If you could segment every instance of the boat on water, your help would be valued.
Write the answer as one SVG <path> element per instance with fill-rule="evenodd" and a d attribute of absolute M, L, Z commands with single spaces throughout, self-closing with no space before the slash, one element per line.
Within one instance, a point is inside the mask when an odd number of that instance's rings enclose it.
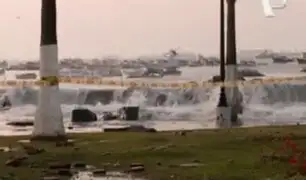
<path fill-rule="evenodd" d="M 181 75 L 181 71 L 177 68 L 179 68 L 179 66 L 170 64 L 165 61 L 158 61 L 160 62 L 148 64 L 146 65 L 147 71 L 146 75 L 150 76 L 152 75 L 156 76 L 161 77 L 168 75 Z"/>
<path fill-rule="evenodd" d="M 189 67 L 200 67 L 204 65 L 202 62 L 198 61 L 190 61 L 188 64 Z"/>
<path fill-rule="evenodd" d="M 182 72 L 179 70 L 178 71 L 178 67 L 167 67 L 163 68 L 163 75 L 181 75 Z"/>
<path fill-rule="evenodd" d="M 273 58 L 272 56 L 273 63 L 283 64 L 292 62 L 295 60 L 286 56 L 274 56 Z"/>
<path fill-rule="evenodd" d="M 6 68 L 0 68 L 0 75 L 4 75 L 6 70 L 4 69 Z"/>
<path fill-rule="evenodd" d="M 9 106 L 5 107 L 0 107 L 0 113 L 2 111 L 6 111 L 11 109 L 11 107 L 7 107 Z"/>
<path fill-rule="evenodd" d="M 20 79 L 24 80 L 35 79 L 37 78 L 37 74 L 35 73 L 20 73 L 22 74 L 17 74 L 15 75 L 16 79 Z"/>
<path fill-rule="evenodd" d="M 262 62 L 257 62 L 254 60 L 240 60 L 240 64 L 239 62 L 238 66 L 245 67 L 253 67 L 260 66 L 264 66 L 268 65 L 268 63 Z"/>
<path fill-rule="evenodd" d="M 299 64 L 306 64 L 306 58 L 297 58 L 298 65 Z"/>
<path fill-rule="evenodd" d="M 40 65 L 39 61 L 28 61 L 30 62 L 26 62 L 25 65 L 25 69 L 28 70 L 39 70 L 40 69 Z"/>
<path fill-rule="evenodd" d="M 252 60 L 241 60 L 239 64 L 239 66 L 250 67 L 255 67 L 256 66 L 256 62 Z"/>
<path fill-rule="evenodd" d="M 269 59 L 274 58 L 272 57 L 276 55 L 275 54 L 272 50 L 268 50 L 267 49 L 263 50 L 257 54 L 255 56 L 256 59 Z"/>
<path fill-rule="evenodd" d="M 39 70 L 40 66 L 39 62 L 37 61 L 38 62 L 34 61 L 29 61 L 29 62 L 18 64 L 12 65 L 6 68 L 9 70 L 23 70 L 21 71 L 30 70 Z"/>
<path fill-rule="evenodd" d="M 207 66 L 216 66 L 220 65 L 220 60 L 216 57 L 207 57 L 204 61 L 204 65 Z"/>
<path fill-rule="evenodd" d="M 76 78 L 91 77 L 93 76 L 93 72 L 88 70 L 89 69 L 78 69 L 66 68 L 62 68 L 61 70 L 60 68 L 59 75 L 62 77 L 72 77 Z"/>
<path fill-rule="evenodd" d="M 120 69 L 123 78 L 134 78 L 143 77 L 145 76 L 147 72 L 147 68 L 145 67 L 126 67 L 128 68 L 123 67 L 122 69 L 121 67 L 121 71 Z"/>
<path fill-rule="evenodd" d="M 300 57 L 296 58 L 299 65 L 300 64 L 304 64 L 302 65 L 306 64 L 306 52 L 302 52 L 302 57 Z"/>
<path fill-rule="evenodd" d="M 163 70 L 161 68 L 157 68 L 147 67 L 147 71 L 145 75 L 148 77 L 163 77 L 164 75 Z"/>

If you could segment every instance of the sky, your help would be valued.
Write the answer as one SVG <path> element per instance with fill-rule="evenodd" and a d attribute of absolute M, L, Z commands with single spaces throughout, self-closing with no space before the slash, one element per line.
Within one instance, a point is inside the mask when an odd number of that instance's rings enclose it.
<path fill-rule="evenodd" d="M 58 0 L 58 33 L 59 57 L 72 57 L 97 58 L 108 55 L 132 56 L 161 53 L 165 52 L 172 48 L 180 47 L 181 50 L 206 54 L 213 54 L 218 52 L 219 45 L 219 0 L 214 0 Z M 238 49 L 268 48 L 279 50 L 304 50 L 306 46 L 306 21 L 301 19 L 306 16 L 306 0 L 289 0 L 287 9 L 276 11 L 276 18 L 265 18 L 262 11 L 261 0 L 237 0 L 237 23 L 237 45 Z M 1 0 L 0 13 L 1 28 L 0 33 L 0 58 L 15 59 L 25 59 L 38 58 L 40 30 L 40 0 Z"/>

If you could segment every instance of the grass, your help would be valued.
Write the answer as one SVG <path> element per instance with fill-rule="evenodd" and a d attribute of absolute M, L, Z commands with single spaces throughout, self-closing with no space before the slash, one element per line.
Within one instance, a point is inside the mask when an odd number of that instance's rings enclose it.
<path fill-rule="evenodd" d="M 132 133 L 122 132 L 118 133 L 72 134 L 68 136 L 76 141 L 73 146 L 63 146 L 59 147 L 53 142 L 34 142 L 35 146 L 45 149 L 46 151 L 35 155 L 30 155 L 19 167 L 11 167 L 4 164 L 10 157 L 25 154 L 23 147 L 22 149 L 10 152 L 0 152 L 0 179 L 6 177 L 9 179 L 28 180 L 39 180 L 49 171 L 48 167 L 51 162 L 61 162 L 65 163 L 78 162 L 83 162 L 87 164 L 93 165 L 98 168 L 103 168 L 108 162 L 108 168 L 114 168 L 120 170 L 126 170 L 131 163 L 142 163 L 145 167 L 145 171 L 138 175 L 154 180 L 166 180 L 170 179 L 185 180 L 201 180 L 205 179 L 222 180 L 263 180 L 268 178 L 275 180 L 289 179 L 288 174 L 293 168 L 289 163 L 277 160 L 264 159 L 264 155 L 270 155 L 283 144 L 283 137 L 290 136 L 300 147 L 306 144 L 306 126 L 269 127 L 244 128 L 225 130 L 209 130 L 192 132 L 188 132 L 184 135 L 167 132 L 163 133 Z M 22 147 L 17 140 L 29 138 L 27 137 L 0 137 L 0 146 Z M 180 164 L 196 162 L 201 163 L 201 166 L 193 167 L 181 167 Z M 116 168 L 113 164 L 117 164 Z"/>

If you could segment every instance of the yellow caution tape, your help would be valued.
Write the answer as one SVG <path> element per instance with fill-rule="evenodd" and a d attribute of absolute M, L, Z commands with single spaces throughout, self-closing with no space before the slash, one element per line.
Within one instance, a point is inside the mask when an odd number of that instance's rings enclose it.
<path fill-rule="evenodd" d="M 242 81 L 227 81 L 223 83 L 221 82 L 215 82 L 217 83 L 206 81 L 193 81 L 181 83 L 182 82 L 168 82 L 162 81 L 154 82 L 156 81 L 151 82 L 145 81 L 129 81 L 131 80 L 126 81 L 122 80 L 123 81 L 105 79 L 101 78 L 80 78 L 60 77 L 58 80 L 59 83 L 71 84 L 90 85 L 101 85 L 129 87 L 148 88 L 173 88 L 177 89 L 196 88 L 214 88 L 220 86 L 230 87 L 241 86 L 256 86 L 266 84 L 281 84 L 296 81 L 295 83 L 300 84 L 306 84 L 306 76 L 302 76 L 300 77 L 272 77 Z M 0 86 L 19 87 L 28 87 L 39 86 L 43 85 L 48 86 L 53 83 L 54 85 L 54 80 L 52 79 L 50 81 L 47 79 L 42 80 L 12 80 L 0 81 Z"/>

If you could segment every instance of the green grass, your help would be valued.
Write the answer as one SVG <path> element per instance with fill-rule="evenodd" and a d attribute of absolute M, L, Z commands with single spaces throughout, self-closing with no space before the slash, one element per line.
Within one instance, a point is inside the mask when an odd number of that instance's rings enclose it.
<path fill-rule="evenodd" d="M 262 156 L 270 154 L 280 147 L 284 142 L 283 137 L 290 135 L 293 140 L 300 146 L 305 145 L 306 139 L 306 126 L 288 126 L 286 127 L 269 127 L 247 128 L 224 130 L 207 130 L 187 133 L 186 136 L 176 135 L 172 132 L 164 133 L 107 133 L 85 134 L 73 134 L 68 136 L 75 140 L 74 146 L 66 147 L 56 147 L 54 142 L 42 143 L 35 142 L 35 146 L 43 148 L 47 151 L 36 155 L 30 155 L 28 159 L 19 167 L 10 167 L 5 165 L 6 160 L 11 156 L 24 154 L 22 149 L 15 152 L 0 152 L 0 179 L 5 176 L 11 179 L 26 180 L 39 180 L 48 171 L 48 163 L 57 161 L 70 163 L 73 162 L 83 162 L 97 167 L 102 169 L 106 163 L 119 164 L 118 167 L 107 167 L 125 171 L 131 163 L 143 163 L 145 167 L 145 172 L 140 175 L 153 180 L 166 180 L 170 179 L 187 180 L 201 180 L 205 179 L 224 180 L 261 180 L 269 178 L 273 180 L 289 179 L 285 176 L 294 168 L 286 162 L 267 160 L 263 160 Z M 17 140 L 24 139 L 28 137 L 0 137 L 0 146 L 4 146 L 21 147 Z M 179 165 L 183 163 L 191 163 L 193 162 L 200 162 L 203 166 L 195 167 L 180 167 Z"/>

